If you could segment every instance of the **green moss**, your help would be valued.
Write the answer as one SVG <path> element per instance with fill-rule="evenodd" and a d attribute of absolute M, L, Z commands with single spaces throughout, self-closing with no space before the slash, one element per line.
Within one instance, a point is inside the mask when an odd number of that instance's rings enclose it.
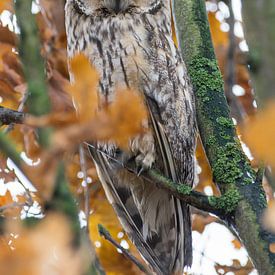
<path fill-rule="evenodd" d="M 216 142 L 216 140 L 214 136 L 212 135 L 208 137 L 206 141 L 206 144 L 209 146 L 214 145 Z"/>
<path fill-rule="evenodd" d="M 216 122 L 220 125 L 225 127 L 232 128 L 234 127 L 234 123 L 233 123 L 232 119 L 225 117 L 218 117 L 216 120 Z"/>
<path fill-rule="evenodd" d="M 193 188 L 185 184 L 182 184 L 177 186 L 177 190 L 180 194 L 189 195 L 191 193 L 192 189 Z"/>
<path fill-rule="evenodd" d="M 213 173 L 215 180 L 221 184 L 235 184 L 238 179 L 242 178 L 242 184 L 248 184 L 253 183 L 256 175 L 253 169 L 249 165 L 248 160 L 244 156 L 239 143 L 228 142 L 225 146 L 220 146 L 222 147 L 217 148 L 216 152 L 217 156 L 217 160 L 213 166 Z M 243 176 L 243 171 L 247 171 L 251 176 Z"/>
<path fill-rule="evenodd" d="M 267 206 L 267 204 L 266 195 L 264 190 L 261 185 L 259 192 L 259 203 L 260 203 L 262 207 L 266 208 Z"/>
<path fill-rule="evenodd" d="M 210 59 L 203 57 L 199 56 L 193 59 L 189 66 L 189 71 L 192 82 L 196 89 L 196 94 L 201 98 L 203 98 L 208 101 L 210 100 L 209 96 L 207 96 L 207 92 L 210 91 L 216 91 L 218 92 L 223 90 L 223 82 L 222 77 L 215 59 Z"/>
<path fill-rule="evenodd" d="M 233 212 L 236 208 L 241 197 L 239 191 L 235 188 L 230 188 L 225 194 L 220 197 L 214 197 L 212 196 L 208 199 L 210 204 L 214 207 L 218 209 L 222 209 L 227 213 Z"/>
<path fill-rule="evenodd" d="M 221 137 L 226 140 L 230 140 L 231 138 L 231 136 L 227 134 L 223 131 L 220 132 L 220 137 Z"/>
<path fill-rule="evenodd" d="M 244 185 L 249 184 L 253 183 L 252 182 L 252 179 L 250 178 L 244 178 L 243 183 Z"/>
<path fill-rule="evenodd" d="M 216 181 L 220 183 L 227 184 L 231 184 L 235 183 L 237 179 L 241 177 L 243 174 L 240 164 L 242 160 L 241 155 L 240 148 L 234 143 L 228 143 L 223 147 L 219 147 L 217 150 L 217 160 L 213 166 L 213 174 Z"/>

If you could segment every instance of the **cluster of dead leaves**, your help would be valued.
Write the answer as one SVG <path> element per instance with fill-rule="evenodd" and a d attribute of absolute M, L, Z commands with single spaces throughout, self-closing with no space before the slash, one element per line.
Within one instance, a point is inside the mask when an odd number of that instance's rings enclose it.
<path fill-rule="evenodd" d="M 231 266 L 222 265 L 218 264 L 215 265 L 215 268 L 217 272 L 217 274 L 227 274 L 232 272 L 233 274 L 238 275 L 246 275 L 251 273 L 254 269 L 254 268 L 251 262 L 249 260 L 245 266 L 241 265 L 242 264 L 238 261 L 240 260 L 233 260 L 233 262 Z"/>

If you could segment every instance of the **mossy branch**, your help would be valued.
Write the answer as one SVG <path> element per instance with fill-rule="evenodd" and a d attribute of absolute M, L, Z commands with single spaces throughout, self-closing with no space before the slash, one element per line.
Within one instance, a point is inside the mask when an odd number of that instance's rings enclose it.
<path fill-rule="evenodd" d="M 19 168 L 21 160 L 19 152 L 14 148 L 16 148 L 15 144 L 13 144 L 7 136 L 7 135 L 2 132 L 4 131 L 1 131 L 0 134 L 0 149 L 3 154 L 7 157 L 10 158 Z"/>
<path fill-rule="evenodd" d="M 179 199 L 185 202 L 190 205 L 199 209 L 213 214 L 219 217 L 224 220 L 226 214 L 234 211 L 238 201 L 239 197 L 231 196 L 228 194 L 220 197 L 212 196 L 207 196 L 201 193 L 194 190 L 189 186 L 185 184 L 180 184 L 176 183 L 165 177 L 156 171 L 152 169 L 142 174 L 146 179 L 157 185 L 158 188 L 164 189 Z"/>
<path fill-rule="evenodd" d="M 29 113 L 38 116 L 49 113 L 51 106 L 47 90 L 44 62 L 40 53 L 41 48 L 35 16 L 31 12 L 32 0 L 15 1 L 15 8 L 18 25 L 20 29 L 20 36 L 19 51 L 23 66 L 25 76 L 28 86 L 28 97 L 26 103 L 29 110 Z M 38 129 L 39 141 L 42 146 L 47 147 L 50 141 L 50 134 L 51 130 L 48 128 Z"/>
<path fill-rule="evenodd" d="M 189 75 L 194 88 L 197 112 L 197 120 L 201 137 L 208 159 L 213 171 L 214 180 L 218 186 L 226 203 L 225 195 L 232 194 L 238 198 L 237 206 L 234 212 L 226 216 L 227 222 L 235 231 L 242 241 L 248 252 L 252 261 L 260 274 L 273 274 L 275 270 L 275 255 L 269 251 L 269 246 L 274 240 L 275 236 L 266 232 L 261 223 L 261 217 L 267 205 L 264 191 L 261 184 L 257 180 L 256 174 L 252 168 L 249 161 L 243 152 L 231 119 L 229 115 L 229 109 L 225 97 L 222 78 L 216 60 L 211 38 L 208 20 L 204 0 L 174 0 L 174 5 L 175 19 L 178 31 L 181 51 L 188 70 Z"/>
<path fill-rule="evenodd" d="M 22 1 L 16 1 L 15 6 L 17 19 L 20 30 L 20 40 L 19 49 L 20 55 L 24 68 L 25 75 L 28 86 L 29 95 L 27 100 L 27 104 L 30 114 L 38 116 L 47 114 L 51 111 L 46 81 L 44 63 L 43 59 L 40 54 L 41 47 L 35 17 L 31 12 L 32 0 L 26 0 Z M 78 215 L 75 203 L 71 194 L 68 190 L 67 182 L 65 176 L 63 163 L 61 161 L 57 168 L 57 174 L 54 194 L 51 201 L 48 202 L 48 207 L 53 208 L 62 212 L 69 217 L 72 223 L 73 230 L 78 237 L 79 233 L 75 228 L 79 227 Z M 40 144 L 45 147 L 49 146 L 51 133 L 50 128 L 39 128 Z"/>

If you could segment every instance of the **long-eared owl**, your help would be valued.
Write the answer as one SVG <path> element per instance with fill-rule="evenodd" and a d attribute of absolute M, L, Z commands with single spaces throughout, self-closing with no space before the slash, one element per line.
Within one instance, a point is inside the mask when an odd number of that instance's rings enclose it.
<path fill-rule="evenodd" d="M 155 169 L 179 184 L 183 183 L 192 186 L 194 182 L 195 172 L 195 161 L 196 129 L 194 99 L 186 68 L 179 52 L 172 39 L 171 13 L 170 0 L 67 0 L 66 7 L 66 26 L 68 46 L 68 55 L 71 59 L 76 53 L 83 52 L 100 75 L 100 81 L 98 87 L 98 93 L 104 97 L 107 102 L 112 102 L 117 87 L 137 90 L 141 93 L 148 108 L 149 118 L 144 125 L 146 132 L 137 136 L 129 141 L 130 151 L 125 152 L 113 144 L 98 144 L 90 149 L 93 158 L 101 181 L 108 199 L 114 208 L 124 229 L 138 249 L 143 257 L 157 274 L 182 274 L 184 266 L 192 265 L 192 245 L 190 211 L 188 206 L 165 191 L 158 188 L 139 174 L 134 174 L 116 164 L 115 159 L 124 163 L 130 162 L 135 164 L 137 169 Z"/>

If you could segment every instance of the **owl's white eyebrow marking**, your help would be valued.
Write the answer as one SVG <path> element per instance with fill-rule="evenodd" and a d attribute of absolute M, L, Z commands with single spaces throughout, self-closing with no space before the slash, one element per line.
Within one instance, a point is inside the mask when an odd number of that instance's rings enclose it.
<path fill-rule="evenodd" d="M 83 2 L 83 0 L 73 0 L 73 5 L 76 11 L 80 14 L 89 15 L 93 15 L 91 14 L 95 13 L 99 15 L 104 14 L 105 16 L 110 15 L 122 13 L 129 13 L 133 12 L 133 9 L 139 9 L 132 1 L 128 0 L 104 0 L 103 3 L 102 7 L 93 10 L 87 6 L 88 5 Z M 154 0 L 149 7 L 143 8 L 139 10 L 139 13 L 144 14 L 142 13 L 156 14 L 164 5 L 163 0 Z"/>

